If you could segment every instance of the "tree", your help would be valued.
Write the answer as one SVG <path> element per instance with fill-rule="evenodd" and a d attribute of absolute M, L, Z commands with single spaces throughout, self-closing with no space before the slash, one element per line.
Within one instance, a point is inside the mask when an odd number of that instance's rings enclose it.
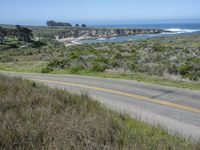
<path fill-rule="evenodd" d="M 3 44 L 4 42 L 4 40 L 7 35 L 7 30 L 1 27 L 0 28 L 0 44 Z"/>
<path fill-rule="evenodd" d="M 52 20 L 46 22 L 47 26 L 64 26 L 71 27 L 73 26 L 69 23 L 63 22 L 56 22 Z"/>
<path fill-rule="evenodd" d="M 82 24 L 83 29 L 85 27 L 87 27 L 86 24 Z"/>
<path fill-rule="evenodd" d="M 18 24 L 16 27 L 16 32 L 18 39 L 19 42 L 22 41 L 26 44 L 27 42 L 31 42 L 33 37 L 33 35 L 32 30 L 31 30 L 28 28 L 19 26 Z"/>
<path fill-rule="evenodd" d="M 52 20 L 46 22 L 47 26 L 56 26 L 56 22 Z"/>
<path fill-rule="evenodd" d="M 7 29 L 7 36 L 15 37 L 13 38 L 16 40 L 18 35 L 17 34 L 17 30 L 15 29 Z"/>
<path fill-rule="evenodd" d="M 80 27 L 79 24 L 76 24 L 75 27 Z"/>

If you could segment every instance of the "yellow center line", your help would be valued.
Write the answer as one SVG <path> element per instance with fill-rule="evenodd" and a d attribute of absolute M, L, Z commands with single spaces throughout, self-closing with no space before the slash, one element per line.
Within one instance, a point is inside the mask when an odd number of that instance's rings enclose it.
<path fill-rule="evenodd" d="M 200 113 L 200 109 L 194 108 L 187 106 L 174 103 L 165 101 L 158 99 L 154 99 L 147 97 L 131 93 L 128 93 L 120 91 L 109 89 L 103 88 L 87 85 L 73 83 L 67 82 L 58 81 L 50 80 L 44 80 L 34 79 L 32 80 L 43 82 L 57 84 L 71 86 L 83 88 L 91 89 L 99 91 L 101 91 L 114 94 L 130 97 L 135 98 L 139 100 L 141 100 L 155 103 L 176 108 L 189 111 L 197 113 Z"/>

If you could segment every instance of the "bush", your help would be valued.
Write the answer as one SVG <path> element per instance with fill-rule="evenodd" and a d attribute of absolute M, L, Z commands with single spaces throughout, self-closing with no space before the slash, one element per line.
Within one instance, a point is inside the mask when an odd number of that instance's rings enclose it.
<path fill-rule="evenodd" d="M 53 71 L 53 70 L 54 69 L 49 66 L 46 67 L 41 70 L 42 73 L 49 73 Z"/>
<path fill-rule="evenodd" d="M 200 72 L 194 72 L 187 74 L 187 76 L 190 80 L 195 81 L 197 81 L 200 77 Z"/>
<path fill-rule="evenodd" d="M 178 66 L 178 71 L 182 76 L 186 76 L 189 72 L 189 71 L 191 68 L 192 67 L 187 64 L 182 64 L 179 68 Z"/>
<path fill-rule="evenodd" d="M 146 74 L 152 75 L 163 76 L 163 74 L 166 68 L 161 64 L 146 64 L 138 66 L 138 70 L 141 72 L 148 73 Z"/>
<path fill-rule="evenodd" d="M 116 59 L 121 59 L 122 57 L 123 56 L 119 53 L 116 53 L 113 58 Z"/>
<path fill-rule="evenodd" d="M 192 58 L 194 59 L 190 59 L 188 60 L 178 68 L 178 72 L 181 73 L 179 74 L 186 78 L 189 78 L 191 80 L 198 80 L 200 77 L 200 59 L 198 58 Z"/>
<path fill-rule="evenodd" d="M 54 68 L 58 68 L 62 69 L 66 66 L 67 66 L 69 62 L 67 59 L 64 59 L 60 60 L 54 60 L 49 62 L 46 67 L 41 70 L 42 73 L 48 73 L 52 71 L 53 71 Z"/>
<path fill-rule="evenodd" d="M 98 57 L 94 59 L 94 62 L 104 63 L 108 63 L 110 61 L 106 58 L 102 57 Z"/>
<path fill-rule="evenodd" d="M 119 61 L 117 60 L 110 60 L 109 64 L 113 67 L 116 68 L 114 67 L 119 67 L 120 65 Z"/>
<path fill-rule="evenodd" d="M 84 66 L 80 65 L 74 65 L 76 66 L 71 66 L 70 69 L 70 73 L 76 73 L 80 71 L 85 69 Z"/>
<path fill-rule="evenodd" d="M 154 44 L 152 47 L 153 50 L 157 52 L 161 52 L 165 50 L 165 47 L 160 45 L 161 44 Z"/>
<path fill-rule="evenodd" d="M 104 64 L 100 63 L 93 63 L 91 69 L 92 71 L 97 72 L 104 72 L 106 68 L 106 66 Z"/>
<path fill-rule="evenodd" d="M 40 41 L 33 41 L 31 45 L 33 48 L 39 48 L 47 45 L 47 43 Z"/>
<path fill-rule="evenodd" d="M 68 54 L 68 58 L 71 59 L 75 59 L 79 58 L 80 54 L 77 52 L 78 53 L 74 52 L 72 52 Z"/>
<path fill-rule="evenodd" d="M 58 60 L 57 59 L 52 61 L 48 64 L 49 67 L 54 68 L 59 68 L 63 69 L 65 66 L 69 65 L 69 61 L 66 59 L 64 59 Z"/>
<path fill-rule="evenodd" d="M 130 71 L 136 71 L 137 69 L 137 65 L 135 64 L 130 64 L 128 68 L 129 68 Z"/>

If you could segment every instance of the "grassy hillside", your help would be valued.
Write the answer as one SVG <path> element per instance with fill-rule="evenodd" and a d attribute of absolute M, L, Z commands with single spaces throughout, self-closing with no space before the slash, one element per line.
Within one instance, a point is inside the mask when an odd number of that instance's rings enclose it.
<path fill-rule="evenodd" d="M 0 122 L 1 120 L 0 129 L 0 149 L 78 149 L 82 150 L 85 149 L 142 149 L 163 149 L 179 149 L 196 150 L 200 148 L 200 144 L 185 140 L 177 136 L 170 135 L 165 131 L 158 127 L 153 127 L 135 119 L 130 118 L 129 116 L 111 111 L 102 106 L 97 102 L 93 100 L 85 94 L 81 95 L 75 95 L 71 93 L 49 88 L 31 81 L 27 81 L 17 78 L 11 78 L 0 76 Z"/>
<path fill-rule="evenodd" d="M 119 43 L 109 43 L 87 44 L 78 45 L 67 47 L 51 38 L 44 38 L 39 42 L 41 43 L 35 42 L 25 47 L 12 43 L 12 39 L 7 39 L 5 44 L 0 46 L 0 70 L 10 71 L 29 72 L 56 73 L 64 73 L 88 75 L 92 75 L 104 77 L 121 78 L 140 81 L 148 82 L 165 85 L 199 90 L 200 88 L 200 35 L 191 35 L 189 36 L 185 36 L 165 37 L 146 40 L 134 41 Z M 48 29 L 47 33 L 51 33 Z"/>
<path fill-rule="evenodd" d="M 109 43 L 85 45 L 79 45 L 67 48 L 59 53 L 59 57 L 53 60 L 51 60 L 44 72 L 50 72 L 53 70 L 61 69 L 72 70 L 72 72 L 77 72 L 81 70 L 88 70 L 91 72 L 109 72 L 118 73 L 122 72 L 131 73 L 136 72 L 145 74 L 178 79 L 187 79 L 193 81 L 198 81 L 200 78 L 200 35 L 196 36 L 172 37 L 159 38 L 148 40 L 120 43 Z"/>

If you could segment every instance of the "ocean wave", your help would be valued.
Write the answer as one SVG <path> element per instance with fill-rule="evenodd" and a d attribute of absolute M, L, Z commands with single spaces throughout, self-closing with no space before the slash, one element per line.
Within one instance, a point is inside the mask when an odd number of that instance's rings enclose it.
<path fill-rule="evenodd" d="M 102 41 L 103 40 L 107 40 L 104 38 L 100 38 L 96 39 Z"/>
<path fill-rule="evenodd" d="M 117 38 L 114 37 L 112 38 L 108 38 L 111 40 L 115 40 Z"/>
<path fill-rule="evenodd" d="M 170 28 L 168 29 L 164 29 L 168 32 L 164 32 L 164 34 L 176 34 L 187 33 L 191 33 L 200 31 L 200 29 L 188 29 L 174 28 Z"/>
<path fill-rule="evenodd" d="M 159 36 L 155 34 L 149 34 L 151 35 L 147 35 L 150 37 Z"/>

